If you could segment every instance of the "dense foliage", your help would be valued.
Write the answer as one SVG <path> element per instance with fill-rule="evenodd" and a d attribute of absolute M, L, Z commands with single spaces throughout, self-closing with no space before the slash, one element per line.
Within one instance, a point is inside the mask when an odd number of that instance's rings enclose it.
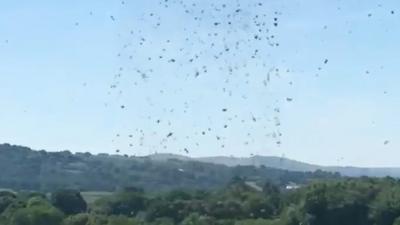
<path fill-rule="evenodd" d="M 233 177 L 238 176 L 245 177 L 259 183 L 264 183 L 267 179 L 277 185 L 285 185 L 290 182 L 305 183 L 317 178 L 338 178 L 338 174 L 319 171 L 313 172 L 295 172 L 265 167 L 243 166 L 231 167 L 209 163 L 179 160 L 153 160 L 148 157 L 133 157 L 99 154 L 101 155 L 93 155 L 89 153 L 81 153 L 73 154 L 68 151 L 60 152 L 33 151 L 28 148 L 5 144 L 0 146 L 0 187 L 16 190 L 25 190 L 47 192 L 52 192 L 59 189 L 71 189 L 85 191 L 116 191 L 129 186 L 139 186 L 148 191 L 164 191 L 176 189 L 211 189 L 224 187 Z"/>
<path fill-rule="evenodd" d="M 87 208 L 80 193 L 69 190 L 62 190 L 49 195 L 45 195 L 33 193 L 15 193 L 4 191 L 0 193 L 0 224 L 5 225 L 148 225 L 297 225 L 301 224 L 316 225 L 398 225 L 400 220 L 400 181 L 391 178 L 377 179 L 367 178 L 321 181 L 293 190 L 286 190 L 267 182 L 260 191 L 241 178 L 234 178 L 226 188 L 216 191 L 191 191 L 177 190 L 159 193 L 147 193 L 137 188 L 127 188 L 108 196 L 100 198 L 89 204 Z"/>

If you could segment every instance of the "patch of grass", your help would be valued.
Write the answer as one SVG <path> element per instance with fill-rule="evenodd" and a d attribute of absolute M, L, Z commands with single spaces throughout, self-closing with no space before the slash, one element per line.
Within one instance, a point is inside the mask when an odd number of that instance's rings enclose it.
<path fill-rule="evenodd" d="M 98 199 L 109 196 L 113 194 L 112 192 L 98 192 L 92 191 L 94 192 L 82 192 L 81 194 L 85 201 L 89 204 L 93 203 L 94 202 Z"/>

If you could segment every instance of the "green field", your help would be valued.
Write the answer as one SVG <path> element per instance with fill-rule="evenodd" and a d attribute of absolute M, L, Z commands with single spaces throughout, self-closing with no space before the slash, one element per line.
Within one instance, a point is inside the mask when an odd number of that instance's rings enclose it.
<path fill-rule="evenodd" d="M 94 202 L 98 199 L 109 196 L 113 194 L 112 192 L 94 192 L 96 191 L 90 192 L 90 191 L 88 192 L 81 192 L 82 196 L 87 203 L 90 204 Z"/>

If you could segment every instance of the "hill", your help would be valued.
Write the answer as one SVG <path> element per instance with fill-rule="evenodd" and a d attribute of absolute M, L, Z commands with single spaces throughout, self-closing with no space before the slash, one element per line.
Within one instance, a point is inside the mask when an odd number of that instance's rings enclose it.
<path fill-rule="evenodd" d="M 177 159 L 190 161 L 194 161 L 224 165 L 231 167 L 240 166 L 255 166 L 257 167 L 262 166 L 291 171 L 310 172 L 314 172 L 319 170 L 331 172 L 337 172 L 344 176 L 355 177 L 367 176 L 370 177 L 385 177 L 387 176 L 399 178 L 400 176 L 400 168 L 390 167 L 383 168 L 350 167 L 328 166 L 322 166 L 301 162 L 282 157 L 264 156 L 242 157 L 244 158 L 223 156 L 191 158 L 179 155 L 169 154 L 153 154 L 153 155 L 148 156 L 154 160 L 164 160 Z"/>
<path fill-rule="evenodd" d="M 318 171 L 312 172 L 306 172 L 290 171 L 263 166 L 259 167 L 248 165 L 230 167 L 225 165 L 196 161 L 189 158 L 180 156 L 178 160 L 176 155 L 154 155 L 146 157 L 133 157 L 103 154 L 95 155 L 88 153 L 79 153 L 73 154 L 69 151 L 57 152 L 35 151 L 26 147 L 3 144 L 0 148 L 0 188 L 7 188 L 17 190 L 27 190 L 50 191 L 62 188 L 78 189 L 84 191 L 113 191 L 132 186 L 141 187 L 148 191 L 159 191 L 175 189 L 210 189 L 222 187 L 228 183 L 235 177 L 244 177 L 248 181 L 262 184 L 268 180 L 275 184 L 283 186 L 291 182 L 303 184 L 315 179 L 338 178 L 339 174 Z"/>
<path fill-rule="evenodd" d="M 315 171 L 319 169 L 324 169 L 323 167 L 315 165 L 305 163 L 281 157 L 267 156 L 255 156 L 246 158 L 242 158 L 230 157 L 218 156 L 220 157 L 210 157 L 196 158 L 195 160 L 212 163 L 226 165 L 228 166 L 247 165 L 261 166 L 262 165 L 270 167 L 275 168 L 293 171 L 301 171 L 305 172 L 310 171 Z"/>
<path fill-rule="evenodd" d="M 400 168 L 373 168 L 351 167 L 326 166 L 322 166 L 305 163 L 285 158 L 269 156 L 255 156 L 247 158 L 225 157 L 212 157 L 196 158 L 192 160 L 210 163 L 220 164 L 229 166 L 248 165 L 260 166 L 263 165 L 268 167 L 281 169 L 285 170 L 294 171 L 311 172 L 319 170 L 333 172 L 337 172 L 344 176 L 357 177 L 363 176 L 376 177 L 384 177 L 388 176 L 395 177 L 400 177 Z"/>

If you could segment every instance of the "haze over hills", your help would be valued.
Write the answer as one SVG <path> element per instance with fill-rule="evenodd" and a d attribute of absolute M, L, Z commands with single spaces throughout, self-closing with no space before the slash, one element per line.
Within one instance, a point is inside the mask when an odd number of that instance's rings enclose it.
<path fill-rule="evenodd" d="M 49 191 L 61 188 L 68 188 L 93 191 L 114 191 L 124 187 L 137 186 L 151 191 L 170 190 L 179 188 L 184 189 L 210 189 L 222 187 L 228 183 L 235 177 L 243 177 L 248 181 L 261 185 L 267 181 L 272 182 L 283 187 L 290 183 L 304 184 L 317 179 L 338 179 L 340 175 L 351 176 L 374 176 L 378 177 L 387 176 L 400 177 L 400 168 L 366 168 L 344 167 L 326 167 L 308 164 L 284 158 L 261 156 L 256 156 L 248 158 L 218 157 L 191 158 L 186 156 L 170 154 L 156 154 L 140 157 L 103 154 L 93 155 L 89 153 L 72 153 L 68 151 L 56 152 L 36 151 L 26 147 L 3 144 L 0 148 L 0 188 L 7 188 L 19 190 L 30 190 Z"/>
<path fill-rule="evenodd" d="M 341 175 L 355 177 L 361 176 L 382 177 L 388 176 L 395 177 L 400 177 L 400 167 L 373 168 L 361 167 L 351 167 L 329 166 L 321 166 L 297 161 L 281 157 L 269 156 L 260 156 L 258 155 L 251 157 L 244 158 L 223 156 L 210 157 L 206 157 L 192 158 L 184 156 L 172 154 L 156 154 L 148 156 L 154 160 L 162 160 L 171 159 L 190 160 L 211 163 L 224 165 L 232 167 L 240 165 L 245 166 L 253 165 L 258 167 L 262 165 L 268 167 L 292 171 L 311 172 L 319 170 L 327 171 L 332 172 L 339 172 Z"/>
<path fill-rule="evenodd" d="M 57 152 L 35 151 L 26 147 L 3 144 L 0 148 L 0 189 L 29 190 L 48 192 L 63 188 L 74 189 L 88 191 L 114 191 L 129 187 L 139 187 L 149 191 L 164 191 L 176 189 L 189 189 L 193 190 L 204 189 L 212 189 L 224 187 L 234 179 L 239 177 L 248 182 L 262 186 L 267 181 L 283 187 L 291 183 L 306 184 L 313 180 L 341 178 L 338 173 L 325 172 L 321 171 L 309 172 L 291 171 L 263 166 L 258 167 L 247 165 L 230 167 L 225 165 L 198 161 L 186 157 L 166 154 L 141 157 L 135 157 L 103 154 L 93 155 L 89 153 L 72 153 L 68 151 Z"/>

